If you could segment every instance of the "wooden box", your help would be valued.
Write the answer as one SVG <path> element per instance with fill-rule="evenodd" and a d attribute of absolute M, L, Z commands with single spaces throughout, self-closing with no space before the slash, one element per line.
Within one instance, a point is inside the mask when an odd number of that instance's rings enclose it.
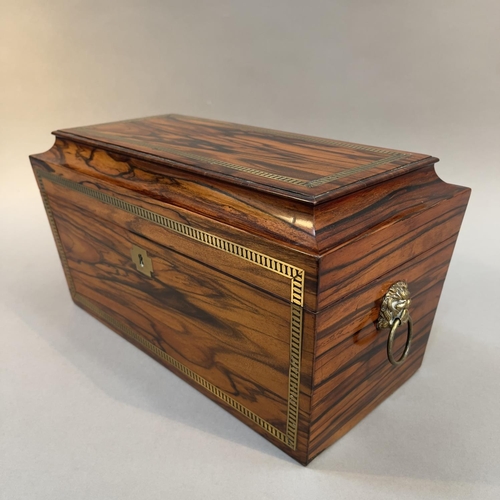
<path fill-rule="evenodd" d="M 350 429 L 411 376 L 420 366 L 470 191 L 441 181 L 433 170 L 437 157 L 177 115 L 169 115 L 56 131 L 56 143 L 48 152 L 30 157 L 73 299 L 76 303 L 304 465 Z"/>

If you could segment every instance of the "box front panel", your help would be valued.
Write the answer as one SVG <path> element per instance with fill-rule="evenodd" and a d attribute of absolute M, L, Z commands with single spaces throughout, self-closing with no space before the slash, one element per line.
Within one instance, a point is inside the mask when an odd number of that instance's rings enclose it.
<path fill-rule="evenodd" d="M 303 319 L 303 271 L 290 265 L 289 287 L 292 302 L 288 302 L 232 276 L 217 270 L 179 252 L 170 250 L 99 217 L 99 210 L 87 211 L 71 202 L 71 189 L 54 182 L 50 174 L 41 173 L 38 178 L 56 238 L 74 300 L 88 311 L 238 416 L 298 459 L 305 456 L 305 437 L 299 427 L 305 399 L 309 401 L 309 391 L 301 391 L 300 372 L 304 362 L 310 363 L 311 355 L 303 351 L 302 341 Z M 215 235 L 202 235 L 200 231 L 200 242 L 208 241 L 207 248 L 219 247 L 221 262 L 229 251 L 235 256 L 242 255 L 257 267 L 267 266 L 268 270 L 284 269 L 269 256 L 265 260 L 234 245 L 225 250 Z"/>
<path fill-rule="evenodd" d="M 303 303 L 306 309 L 313 310 L 316 299 L 317 259 L 303 252 L 298 252 L 262 236 L 258 230 L 254 233 L 243 231 L 221 221 L 216 211 L 211 218 L 199 214 L 207 201 L 194 204 L 198 209 L 188 210 L 177 205 L 160 201 L 149 193 L 144 185 L 122 184 L 122 176 L 129 182 L 129 176 L 139 176 L 138 172 L 122 174 L 121 170 L 117 184 L 108 171 L 103 175 L 96 177 L 50 162 L 35 161 L 36 171 L 45 179 L 43 187 L 49 197 L 56 196 L 70 201 L 73 206 L 83 210 L 91 216 L 98 216 L 131 232 L 156 242 L 162 246 L 206 263 L 211 267 L 264 290 L 287 301 L 292 300 L 290 280 L 297 269 L 303 271 L 304 283 Z M 233 214 L 234 221 L 243 214 L 243 206 L 235 212 L 233 207 L 221 206 L 219 212 L 226 210 Z M 162 200 L 169 198 L 170 186 L 157 183 L 158 188 L 163 194 Z M 201 199 L 208 193 L 190 193 L 195 200 L 197 194 Z M 214 200 L 209 197 L 209 202 L 223 204 L 225 200 Z M 149 176 L 148 172 L 141 172 L 141 176 Z M 179 184 L 175 179 L 170 183 Z"/>

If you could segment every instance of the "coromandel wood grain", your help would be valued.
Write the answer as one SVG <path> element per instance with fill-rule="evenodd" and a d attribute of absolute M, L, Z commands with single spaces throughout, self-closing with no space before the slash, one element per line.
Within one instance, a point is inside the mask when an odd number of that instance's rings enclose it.
<path fill-rule="evenodd" d="M 303 464 L 307 464 L 406 381 L 421 365 L 437 306 L 471 190 L 442 182 L 434 170 L 437 157 L 179 115 L 162 116 L 57 131 L 55 145 L 47 152 L 30 157 L 72 297 L 77 304 Z"/>

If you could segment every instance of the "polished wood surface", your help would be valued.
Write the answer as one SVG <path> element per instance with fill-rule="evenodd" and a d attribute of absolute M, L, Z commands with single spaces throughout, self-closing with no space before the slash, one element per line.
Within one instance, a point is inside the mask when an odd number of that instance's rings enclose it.
<path fill-rule="evenodd" d="M 236 399 L 284 432 L 287 406 L 289 351 L 289 327 L 290 305 L 224 273 L 215 273 L 202 264 L 179 253 L 166 250 L 152 242 L 109 224 L 103 219 L 93 218 L 94 224 L 88 224 L 88 213 L 75 209 L 67 201 L 51 197 L 51 202 L 77 293 L 88 298 L 132 327 L 161 349 L 173 354 L 182 363 Z M 150 278 L 138 272 L 130 256 L 131 243 L 143 248 L 152 260 L 154 272 Z M 304 391 L 310 396 L 307 384 Z"/>
<path fill-rule="evenodd" d="M 310 460 L 344 434 L 378 404 L 407 380 L 421 365 L 426 345 L 457 236 L 456 234 L 445 241 L 352 293 L 319 314 L 317 321 L 315 360 L 310 439 L 308 460 Z M 412 297 L 412 304 L 410 310 L 414 325 L 414 334 L 409 358 L 400 366 L 393 366 L 388 362 L 387 351 L 388 330 L 377 330 L 376 326 L 382 298 L 392 284 L 400 280 L 407 280 Z M 396 358 L 401 354 L 406 340 L 406 325 L 398 329 L 396 341 Z"/>
<path fill-rule="evenodd" d="M 437 161 L 426 155 L 393 150 L 248 126 L 171 114 L 133 120 L 55 131 L 56 136 L 93 145 L 101 145 L 118 152 L 124 152 L 129 156 L 153 160 L 210 177 L 224 179 L 239 185 L 252 186 L 260 191 L 278 193 L 282 196 L 312 202 L 325 201 L 367 185 L 375 184 L 401 173 L 401 169 L 411 170 L 419 166 L 420 161 Z"/>
<path fill-rule="evenodd" d="M 304 196 L 304 184 L 292 195 L 283 195 L 279 181 L 266 179 L 268 189 L 257 187 L 239 171 L 226 172 L 221 165 L 197 160 L 195 168 L 186 168 L 173 153 L 163 152 L 163 160 L 144 151 L 137 155 L 123 146 L 134 130 L 154 148 L 171 140 L 185 152 L 197 148 L 217 159 L 249 157 L 252 149 L 258 162 L 267 155 L 271 170 L 283 172 L 283 163 L 293 150 L 295 176 L 324 174 L 314 161 L 299 174 L 299 163 L 322 154 L 342 155 L 340 146 L 236 126 L 172 116 L 85 128 L 86 140 L 70 131 L 60 133 L 52 150 L 31 158 L 74 301 L 304 465 L 341 436 L 413 374 L 420 365 L 470 191 L 465 188 L 444 183 L 433 170 L 436 159 L 423 155 L 408 165 L 379 172 L 378 183 L 356 182 L 356 193 L 343 177 L 344 186 L 330 185 L 336 196 L 319 200 L 317 193 Z M 406 363 L 397 368 L 388 362 L 386 350 L 388 331 L 377 331 L 376 322 L 382 298 L 393 282 L 407 280 L 412 297 L 410 313 L 414 321 L 414 343 Z M 130 255 L 133 244 L 146 252 L 154 267 L 151 278 L 139 272 Z M 107 130 L 112 146 L 89 138 L 94 131 Z M 397 355 L 405 343 L 403 327 L 396 338 Z M 352 161 L 359 161 L 368 152 L 352 148 Z M 156 126 L 156 138 L 147 137 Z M 172 139 L 172 126 L 180 135 Z M 196 139 L 195 130 L 205 130 Z"/>
<path fill-rule="evenodd" d="M 397 218 L 404 218 L 430 207 L 442 200 L 451 197 L 459 188 L 444 184 L 435 173 L 433 163 L 405 174 L 402 170 L 399 176 L 369 187 L 364 187 L 357 193 L 326 203 L 314 205 L 257 192 L 248 187 L 236 186 L 190 172 L 136 159 L 124 154 L 119 154 L 67 140 L 57 139 L 52 149 L 45 153 L 31 156 L 33 162 L 41 168 L 64 176 L 76 172 L 90 176 L 102 189 L 115 190 L 124 196 L 133 197 L 140 203 L 144 200 L 161 207 L 174 205 L 194 214 L 199 214 L 241 230 L 248 235 L 256 235 L 258 239 L 264 238 L 307 253 L 321 254 L 346 241 Z"/>
<path fill-rule="evenodd" d="M 278 297 L 285 283 L 277 273 L 273 282 L 266 273 L 259 277 L 260 267 L 253 265 L 253 273 L 243 264 L 232 274 L 224 264 L 234 265 L 229 253 L 210 254 L 208 245 L 201 248 L 187 238 L 175 238 L 176 233 L 150 228 L 150 234 L 140 224 L 127 226 L 126 210 L 109 211 L 112 207 L 101 201 L 69 187 L 68 180 L 73 186 L 90 187 L 88 177 L 73 175 L 72 180 L 46 172 L 38 172 L 38 179 L 49 206 L 72 294 L 75 302 L 241 419 L 299 461 L 305 464 L 312 381 L 312 364 L 316 315 L 304 310 L 302 316 L 299 371 L 298 413 L 296 423 L 290 419 L 291 387 L 294 379 L 290 373 L 292 342 L 290 330 L 293 319 L 293 306 L 290 302 L 291 284 L 289 279 L 287 298 Z M 152 278 L 144 276 L 136 268 L 130 253 L 132 245 L 140 246 L 153 262 Z M 288 440 L 290 424 L 297 426 L 296 441 L 292 446 Z M 164 247 L 151 239 L 137 235 L 136 231 L 146 232 L 147 236 L 167 240 Z M 92 193 L 105 194 L 92 183 Z"/>
<path fill-rule="evenodd" d="M 318 303 L 317 308 L 321 310 L 345 297 L 355 290 L 373 281 L 382 274 L 395 268 L 453 236 L 457 235 L 469 197 L 469 191 L 450 185 L 449 193 L 452 197 L 439 199 L 439 203 L 429 204 L 427 210 L 407 214 L 403 211 L 383 226 L 372 228 L 356 238 L 336 247 L 321 257 L 319 262 Z"/>
<path fill-rule="evenodd" d="M 275 242 L 244 231 L 188 210 L 158 201 L 122 187 L 114 185 L 108 180 L 100 179 L 74 171 L 52 162 L 41 162 L 35 159 L 35 164 L 42 167 L 41 171 L 56 175 L 58 179 L 66 180 L 90 187 L 101 193 L 113 196 L 133 205 L 152 211 L 168 218 L 208 232 L 297 266 L 305 271 L 305 289 L 304 306 L 310 310 L 315 310 L 316 303 L 317 271 L 318 259 L 315 255 L 286 247 Z M 159 243 L 165 247 L 199 259 L 216 269 L 225 272 L 285 299 L 290 300 L 290 289 L 288 280 L 262 267 L 256 267 L 250 263 L 227 253 L 221 258 L 220 251 L 171 231 L 166 231 L 153 222 L 108 204 L 98 203 L 84 194 L 66 188 L 55 182 L 48 182 L 45 186 L 47 193 L 69 198 L 73 204 L 95 216 L 99 216 L 134 233 Z"/>

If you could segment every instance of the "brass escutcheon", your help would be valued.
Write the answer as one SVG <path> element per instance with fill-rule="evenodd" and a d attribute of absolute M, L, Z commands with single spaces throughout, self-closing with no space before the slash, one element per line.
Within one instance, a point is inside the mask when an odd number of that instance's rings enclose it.
<path fill-rule="evenodd" d="M 152 261 L 147 254 L 146 250 L 143 249 L 135 245 L 133 245 L 131 250 L 131 254 L 132 260 L 136 266 L 136 269 L 143 274 L 150 277 L 153 271 Z"/>
<path fill-rule="evenodd" d="M 377 325 L 377 329 L 381 329 L 390 328 L 390 331 L 387 344 L 387 351 L 389 362 L 395 366 L 401 365 L 406 359 L 410 351 L 413 332 L 413 323 L 409 311 L 411 302 L 410 293 L 406 281 L 398 281 L 391 286 L 383 299 L 380 311 Z M 408 325 L 407 339 L 404 351 L 400 358 L 396 360 L 393 353 L 393 345 L 397 328 L 404 323 Z"/>

